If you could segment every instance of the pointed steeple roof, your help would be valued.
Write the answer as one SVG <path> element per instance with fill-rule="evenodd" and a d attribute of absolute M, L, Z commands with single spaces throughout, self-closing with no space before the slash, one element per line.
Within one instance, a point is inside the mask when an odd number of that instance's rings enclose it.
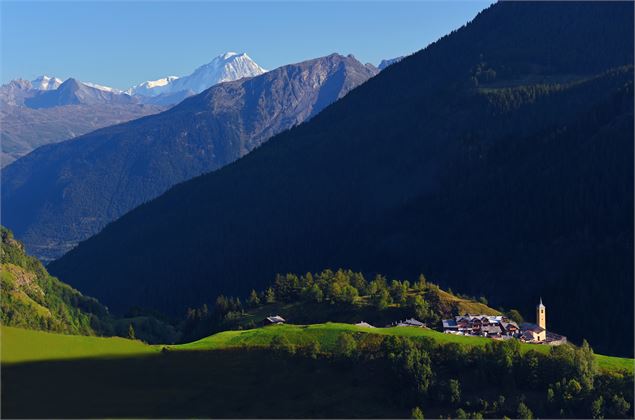
<path fill-rule="evenodd" d="M 544 308 L 545 306 L 543 304 L 541 296 L 540 298 L 540 302 L 538 306 L 538 308 L 542 308 L 540 307 Z"/>

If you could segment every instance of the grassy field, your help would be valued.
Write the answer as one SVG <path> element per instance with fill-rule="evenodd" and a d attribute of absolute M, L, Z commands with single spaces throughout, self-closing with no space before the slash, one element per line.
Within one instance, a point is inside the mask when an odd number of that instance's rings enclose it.
<path fill-rule="evenodd" d="M 147 345 L 141 342 L 117 337 L 101 337 L 68 335 L 3 326 L 0 329 L 0 359 L 3 364 L 7 363 L 28 362 L 44 360 L 77 359 L 81 358 L 110 357 L 157 353 L 159 348 Z"/>
<path fill-rule="evenodd" d="M 327 323 L 323 324 L 303 325 L 274 325 L 256 329 L 237 331 L 225 331 L 191 343 L 169 346 L 170 349 L 179 350 L 191 350 L 220 349 L 242 347 L 267 347 L 275 335 L 284 335 L 292 344 L 301 345 L 313 340 L 317 341 L 320 345 L 321 349 L 326 351 L 333 350 L 340 334 L 346 332 L 350 333 L 391 335 L 413 337 L 429 337 L 440 343 L 453 342 L 468 345 L 483 345 L 490 341 L 485 338 L 476 337 L 472 338 L 445 334 L 428 329 L 405 327 L 379 328 L 368 328 L 342 323 Z"/>
<path fill-rule="evenodd" d="M 635 359 L 615 357 L 596 354 L 596 358 L 598 362 L 598 366 L 603 369 L 608 370 L 624 370 L 628 372 L 632 375 L 635 370 Z"/>
<path fill-rule="evenodd" d="M 210 350 L 247 347 L 267 347 L 275 335 L 284 335 L 292 344 L 301 345 L 315 339 L 320 345 L 321 349 L 329 351 L 333 349 L 340 334 L 345 332 L 403 336 L 416 338 L 421 337 L 431 338 L 438 343 L 447 343 L 452 342 L 467 346 L 482 346 L 492 341 L 490 339 L 479 337 L 470 337 L 447 334 L 428 329 L 405 327 L 381 328 L 366 328 L 348 324 L 334 323 L 303 325 L 276 325 L 249 330 L 237 331 L 225 331 L 197 341 L 181 345 L 169 346 L 172 350 Z M 608 370 L 626 370 L 632 374 L 634 370 L 634 359 L 597 355 L 598 367 Z M 521 343 L 521 352 L 532 350 L 544 353 L 549 352 L 550 346 Z"/>
<path fill-rule="evenodd" d="M 334 323 L 307 325 L 276 325 L 248 330 L 225 331 L 187 344 L 165 346 L 157 345 L 147 345 L 139 341 L 115 337 L 110 338 L 66 335 L 8 327 L 1 327 L 1 347 L 0 360 L 4 363 L 29 362 L 33 361 L 147 355 L 156 354 L 164 347 L 177 351 L 196 350 L 218 350 L 242 348 L 267 348 L 275 335 L 283 335 L 294 345 L 301 345 L 314 340 L 318 342 L 322 351 L 329 351 L 334 349 L 339 335 L 343 333 L 392 335 L 416 338 L 429 338 L 438 343 L 454 342 L 466 346 L 483 346 L 492 340 L 479 337 L 469 337 L 446 334 L 428 329 L 405 327 L 381 328 L 366 328 L 348 324 Z M 625 370 L 632 374 L 634 370 L 634 359 L 596 355 L 599 367 L 606 370 Z M 534 350 L 544 353 L 549 352 L 550 346 L 526 344 L 522 343 L 520 348 L 523 352 Z"/>

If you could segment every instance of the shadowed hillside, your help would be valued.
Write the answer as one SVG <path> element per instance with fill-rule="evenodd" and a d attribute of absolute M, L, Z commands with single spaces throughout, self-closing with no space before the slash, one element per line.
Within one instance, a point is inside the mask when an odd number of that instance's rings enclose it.
<path fill-rule="evenodd" d="M 485 293 L 494 306 L 517 307 L 528 314 L 541 294 L 550 310 L 549 327 L 578 342 L 587 337 L 598 351 L 611 354 L 632 354 L 633 264 L 633 40 L 632 3 L 538 3 L 502 2 L 480 13 L 474 21 L 387 69 L 308 122 L 279 135 L 232 165 L 179 185 L 157 199 L 135 209 L 51 265 L 51 270 L 120 311 L 133 303 L 179 314 L 189 305 L 198 305 L 219 293 L 242 295 L 264 284 L 277 272 L 303 272 L 338 266 L 412 279 L 422 271 L 434 282 L 473 294 Z"/>

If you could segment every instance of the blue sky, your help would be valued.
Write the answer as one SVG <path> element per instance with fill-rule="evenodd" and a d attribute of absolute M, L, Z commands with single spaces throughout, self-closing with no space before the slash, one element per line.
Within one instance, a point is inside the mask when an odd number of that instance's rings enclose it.
<path fill-rule="evenodd" d="M 414 52 L 470 20 L 492 1 L 372 1 L 332 2 L 285 1 L 183 2 L 120 1 L 98 2 L 10 1 L 0 0 L 1 78 L 3 83 L 18 77 L 30 79 L 42 74 L 76 78 L 120 88 L 169 75 L 185 75 L 225 51 L 247 52 L 254 60 L 267 69 L 336 52 L 355 55 L 360 61 L 377 64 L 380 60 Z"/>

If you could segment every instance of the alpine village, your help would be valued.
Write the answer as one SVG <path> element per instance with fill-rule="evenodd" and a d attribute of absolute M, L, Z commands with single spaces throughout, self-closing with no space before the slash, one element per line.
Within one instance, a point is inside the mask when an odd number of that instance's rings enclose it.
<path fill-rule="evenodd" d="M 635 417 L 634 300 L 634 3 L 630 1 L 536 1 L 174 2 L 55 2 L 0 2 L 2 83 L 0 87 L 0 417 L 34 419 L 215 418 L 614 419 Z"/>

